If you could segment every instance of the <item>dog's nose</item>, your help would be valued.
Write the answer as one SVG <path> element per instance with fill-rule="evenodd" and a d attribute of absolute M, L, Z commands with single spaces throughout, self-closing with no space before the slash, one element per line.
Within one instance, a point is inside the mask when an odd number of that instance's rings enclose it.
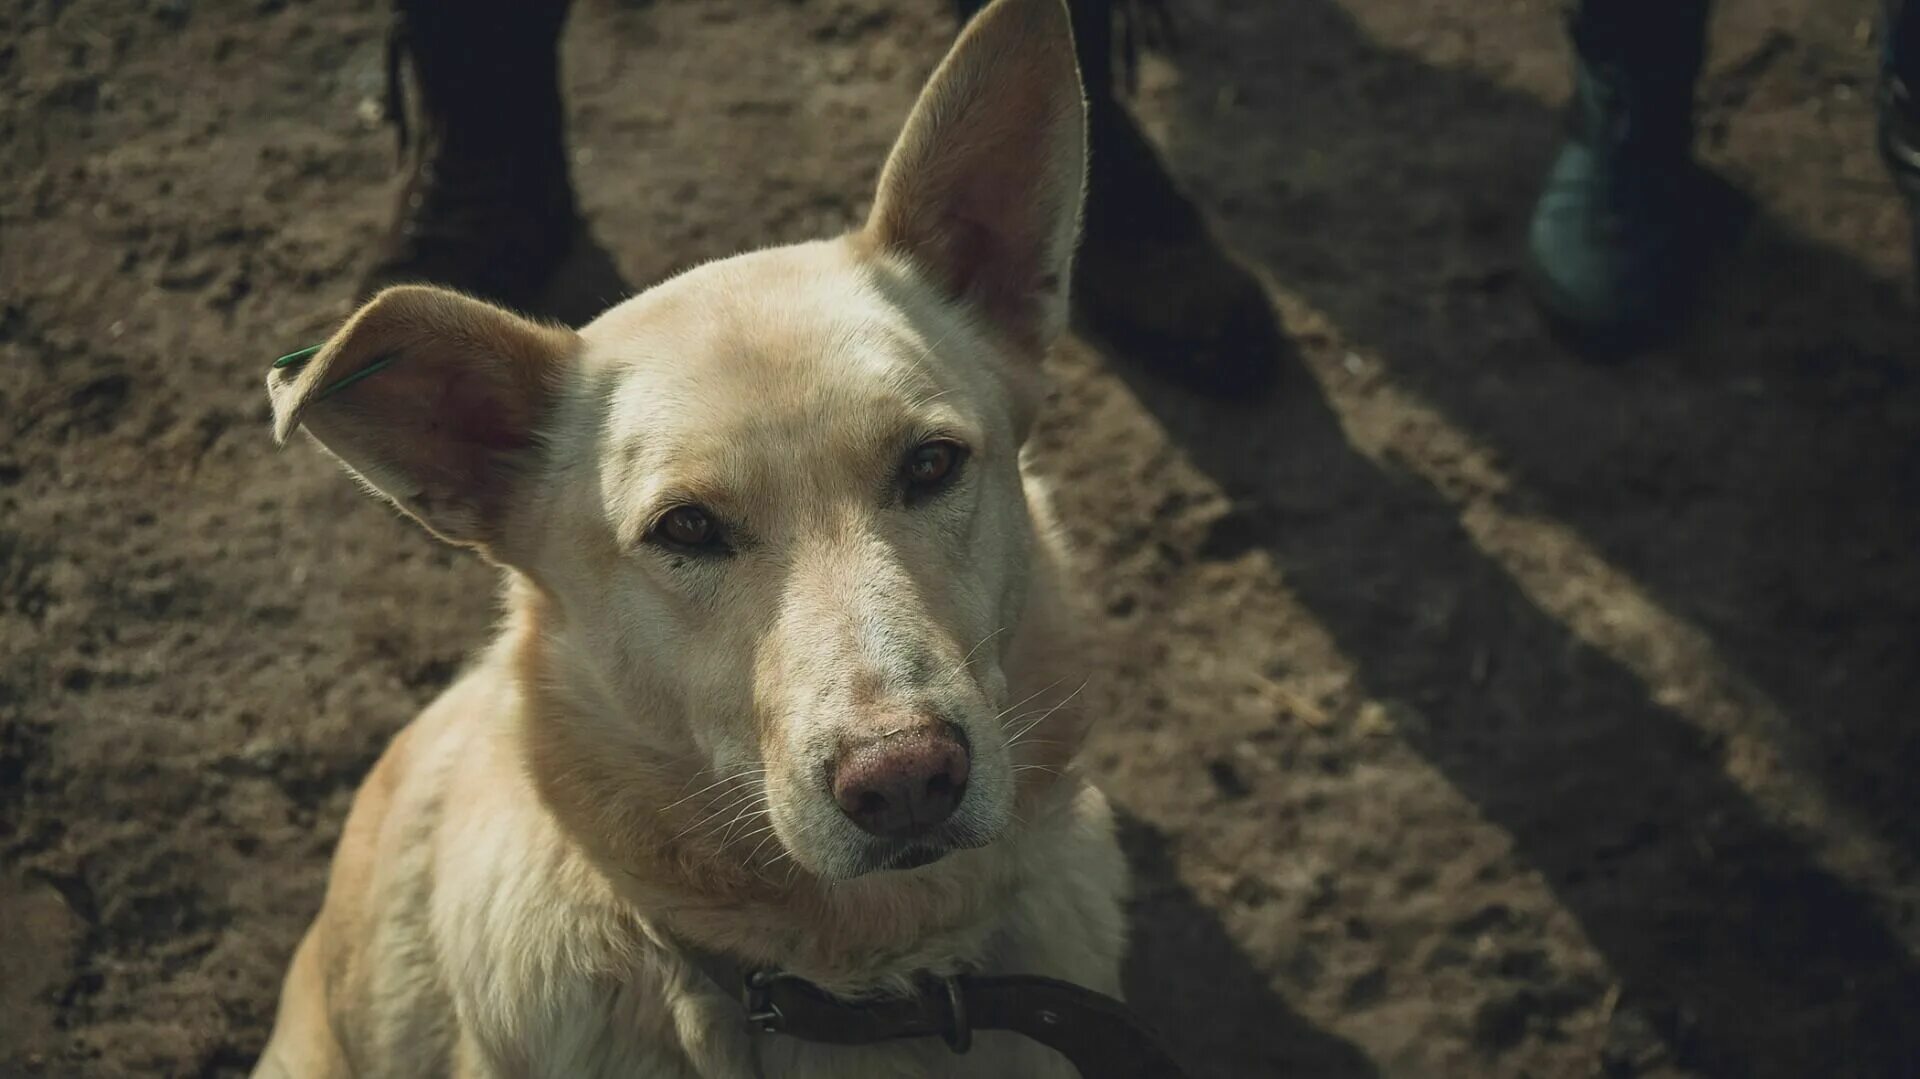
<path fill-rule="evenodd" d="M 845 814 L 867 833 L 887 839 L 906 839 L 923 833 L 947 819 L 963 798 L 969 773 L 970 754 L 963 731 L 949 722 L 896 732 L 847 747 L 834 764 L 832 787 L 835 799 Z"/>

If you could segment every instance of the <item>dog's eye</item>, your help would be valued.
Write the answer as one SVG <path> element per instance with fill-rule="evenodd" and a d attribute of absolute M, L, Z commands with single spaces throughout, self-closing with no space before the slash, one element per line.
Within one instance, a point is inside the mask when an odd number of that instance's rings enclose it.
<path fill-rule="evenodd" d="M 904 478 L 909 497 L 920 497 L 934 493 L 951 482 L 957 475 L 965 454 L 965 448 L 951 441 L 937 440 L 922 444 L 910 452 L 904 464 Z"/>
<path fill-rule="evenodd" d="M 651 538 L 672 546 L 691 549 L 720 547 L 720 529 L 709 513 L 699 506 L 683 505 L 670 510 L 659 518 L 652 531 Z"/>

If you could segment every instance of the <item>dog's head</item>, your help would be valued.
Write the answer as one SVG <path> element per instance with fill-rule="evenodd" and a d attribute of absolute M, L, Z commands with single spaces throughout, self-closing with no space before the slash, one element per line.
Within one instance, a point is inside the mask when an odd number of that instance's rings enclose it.
<path fill-rule="evenodd" d="M 609 844 L 640 834 L 703 859 L 731 843 L 743 861 L 778 852 L 825 880 L 917 865 L 956 848 L 992 842 L 1012 817 L 1016 787 L 1003 656 L 1027 603 L 1034 532 L 1019 465 L 1041 356 L 1062 331 L 1084 183 L 1085 109 L 1063 0 L 1000 0 L 975 19 L 931 79 L 886 164 L 868 224 L 850 237 L 748 254 L 700 267 L 613 308 L 580 332 L 535 323 L 469 298 L 425 287 L 392 288 L 361 308 L 306 365 L 269 379 L 279 438 L 302 425 L 367 483 L 445 539 L 477 548 L 520 574 L 539 613 L 525 673 L 557 706 L 529 719 L 536 774 L 565 815 Z"/>

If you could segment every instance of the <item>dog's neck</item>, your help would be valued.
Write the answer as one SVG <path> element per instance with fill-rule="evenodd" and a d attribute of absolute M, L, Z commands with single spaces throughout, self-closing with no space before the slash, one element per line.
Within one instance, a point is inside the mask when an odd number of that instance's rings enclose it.
<path fill-rule="evenodd" d="M 517 721 L 512 750 L 521 760 L 542 812 L 607 882 L 611 895 L 660 939 L 677 938 L 752 965 L 776 966 L 836 991 L 861 991 L 919 972 L 954 973 L 990 950 L 998 919 L 1034 868 L 1024 849 L 1036 833 L 1056 828 L 1083 781 L 1070 769 L 1084 723 L 1073 718 L 1026 752 L 1045 757 L 1021 772 L 1016 824 L 987 848 L 955 851 L 933 865 L 830 883 L 785 865 L 775 869 L 717 856 L 714 844 L 681 844 L 684 823 L 661 809 L 678 799 L 687 779 L 686 758 L 666 750 L 652 770 L 641 766 L 618 790 L 580 782 L 581 772 L 551 758 L 535 766 L 534 757 L 555 752 L 541 733 L 601 705 L 590 695 L 569 695 L 569 680 L 556 674 L 565 640 L 535 587 L 518 581 L 511 590 L 507 628 L 498 646 L 511 655 Z M 1061 682 L 1061 654 L 1071 636 L 1057 589 L 1058 568 L 1048 557 L 1009 652 L 1008 685 L 1015 699 Z"/>

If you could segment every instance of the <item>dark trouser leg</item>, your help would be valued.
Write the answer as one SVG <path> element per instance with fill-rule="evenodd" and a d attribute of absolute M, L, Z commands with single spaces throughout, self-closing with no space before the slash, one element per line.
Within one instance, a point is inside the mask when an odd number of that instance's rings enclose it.
<path fill-rule="evenodd" d="M 1886 0 L 1884 66 L 1886 73 L 1911 86 L 1920 86 L 1920 4 L 1898 0 Z"/>
<path fill-rule="evenodd" d="M 1552 168 L 1529 230 L 1530 272 L 1537 294 L 1556 324 L 1588 346 L 1631 348 L 1675 329 L 1687 311 L 1719 226 L 1725 224 L 1724 197 L 1692 163 L 1694 85 L 1703 63 L 1707 0 L 1583 0 L 1570 11 L 1569 36 L 1575 52 L 1575 93 L 1569 109 L 1569 136 Z"/>
<path fill-rule="evenodd" d="M 1912 0 L 1887 0 L 1879 109 L 1879 148 L 1891 176 L 1907 203 L 1912 223 L 1915 268 L 1920 271 L 1920 3 Z"/>
<path fill-rule="evenodd" d="M 564 107 L 560 96 L 558 42 L 569 4 L 563 0 L 396 0 L 393 59 L 410 65 L 419 99 L 412 115 L 396 117 L 408 139 L 412 170 L 403 189 L 392 232 L 364 289 L 411 281 L 445 284 L 521 308 L 529 307 L 566 252 L 577 223 L 564 137 Z"/>
<path fill-rule="evenodd" d="M 565 0 L 397 0 L 395 6 L 404 50 L 414 69 L 423 111 L 433 128 L 426 135 L 439 138 L 452 150 L 471 155 L 494 153 L 502 140 L 537 145 L 543 165 L 565 160 L 561 145 L 563 109 L 560 95 L 558 41 L 570 4 Z"/>
<path fill-rule="evenodd" d="M 1661 111 L 1648 117 L 1669 134 L 1676 116 L 1690 121 L 1692 94 L 1704 59 L 1709 0 L 1580 0 L 1572 6 L 1568 21 L 1568 33 L 1581 67 L 1605 69 L 1647 97 L 1659 96 L 1648 105 Z"/>
<path fill-rule="evenodd" d="M 1199 210 L 1181 189 L 1115 93 L 1112 53 L 1117 0 L 1067 0 L 1089 107 L 1089 176 L 1083 238 L 1076 265 L 1073 292 L 1076 324 L 1119 353 L 1196 388 L 1239 397 L 1264 387 L 1277 374 L 1287 346 L 1263 286 L 1216 241 Z M 952 0 L 962 24 L 986 5 L 987 0 Z"/>

